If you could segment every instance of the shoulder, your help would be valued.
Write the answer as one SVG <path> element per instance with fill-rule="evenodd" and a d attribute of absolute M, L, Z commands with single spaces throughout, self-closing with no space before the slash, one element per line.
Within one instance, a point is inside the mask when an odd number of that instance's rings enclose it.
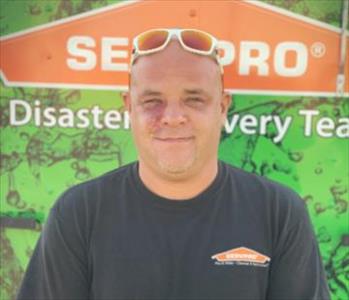
<path fill-rule="evenodd" d="M 266 194 L 269 195 L 278 194 L 289 197 L 293 198 L 297 198 L 298 203 L 299 198 L 296 192 L 290 188 L 280 183 L 254 173 L 250 173 L 241 169 L 235 167 L 229 164 L 222 162 L 224 166 L 227 171 L 227 175 L 235 186 L 244 191 L 248 191 L 251 193 L 255 192 L 262 195 Z"/>
<path fill-rule="evenodd" d="M 127 178 L 131 169 L 135 163 L 131 163 L 114 170 L 113 170 L 93 179 L 76 185 L 68 189 L 57 199 L 52 208 L 52 209 L 56 214 L 61 215 L 69 214 L 75 211 L 79 213 L 79 214 L 92 212 L 97 209 L 100 201 L 109 197 L 114 194 Z"/>
<path fill-rule="evenodd" d="M 227 171 L 227 176 L 229 179 L 229 184 L 232 184 L 232 189 L 236 191 L 237 195 L 243 199 L 246 202 L 258 209 L 262 211 L 268 210 L 269 213 L 274 216 L 279 216 L 280 218 L 284 218 L 284 221 L 296 222 L 302 218 L 307 214 L 305 203 L 297 193 L 290 188 L 282 184 L 256 174 L 247 172 L 241 169 L 239 169 L 226 163 L 223 163 Z"/>

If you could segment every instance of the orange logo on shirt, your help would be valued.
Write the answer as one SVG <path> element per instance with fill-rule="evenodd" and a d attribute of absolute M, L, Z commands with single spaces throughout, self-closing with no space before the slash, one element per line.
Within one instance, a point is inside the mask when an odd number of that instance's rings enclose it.
<path fill-rule="evenodd" d="M 233 249 L 216 254 L 211 257 L 216 260 L 216 264 L 230 264 L 251 265 L 255 265 L 266 266 L 269 262 L 271 258 L 251 249 L 244 247 L 239 247 Z"/>

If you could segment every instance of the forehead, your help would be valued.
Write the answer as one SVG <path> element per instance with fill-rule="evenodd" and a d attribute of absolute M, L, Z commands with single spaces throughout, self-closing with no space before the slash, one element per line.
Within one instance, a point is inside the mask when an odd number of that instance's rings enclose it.
<path fill-rule="evenodd" d="M 132 67 L 131 72 L 131 89 L 138 89 L 144 87 L 154 87 L 160 89 L 164 89 L 176 84 L 178 88 L 196 88 L 200 87 L 204 89 L 216 89 L 220 87 L 220 71 L 219 67 L 213 58 L 191 53 L 183 49 L 177 41 L 171 41 L 169 45 L 162 51 L 148 55 L 140 56 Z"/>

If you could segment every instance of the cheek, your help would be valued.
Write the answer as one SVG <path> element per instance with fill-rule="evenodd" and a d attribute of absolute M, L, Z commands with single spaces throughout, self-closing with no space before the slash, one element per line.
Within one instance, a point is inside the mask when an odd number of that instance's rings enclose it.
<path fill-rule="evenodd" d="M 221 116 L 218 114 L 214 114 L 210 116 L 206 116 L 206 118 L 201 120 L 201 122 L 196 122 L 196 127 L 200 132 L 202 139 L 203 143 L 207 143 L 212 146 L 216 146 L 216 141 L 219 140 L 220 135 L 221 133 L 222 125 Z"/>
<path fill-rule="evenodd" d="M 131 120 L 132 123 L 136 126 L 138 131 L 153 133 L 159 129 L 164 110 L 162 107 L 154 107 L 156 108 L 146 109 L 141 108 L 137 110 L 137 111 L 133 116 Z"/>

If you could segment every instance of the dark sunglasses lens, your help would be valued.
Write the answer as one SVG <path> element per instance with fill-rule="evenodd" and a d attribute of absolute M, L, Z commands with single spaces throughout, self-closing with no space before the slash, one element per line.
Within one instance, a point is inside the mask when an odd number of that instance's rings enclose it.
<path fill-rule="evenodd" d="M 157 30 L 153 31 L 147 32 L 138 37 L 138 49 L 141 51 L 145 51 L 155 49 L 160 47 L 166 42 L 168 35 L 168 31 Z"/>
<path fill-rule="evenodd" d="M 207 51 L 211 50 L 212 46 L 212 39 L 209 35 L 202 32 L 200 32 L 192 30 L 186 30 L 182 31 L 181 36 L 183 43 L 188 47 L 197 50 L 203 51 Z"/>

